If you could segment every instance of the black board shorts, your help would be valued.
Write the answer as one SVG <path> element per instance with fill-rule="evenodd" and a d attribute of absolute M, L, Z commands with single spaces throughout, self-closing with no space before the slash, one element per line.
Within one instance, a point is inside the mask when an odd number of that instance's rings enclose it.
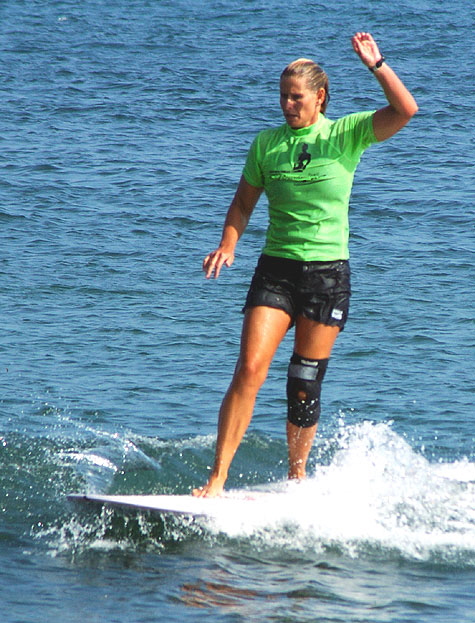
<path fill-rule="evenodd" d="M 342 331 L 347 320 L 351 293 L 350 276 L 350 268 L 348 260 L 341 260 L 326 262 L 316 261 L 306 262 L 264 255 L 261 255 L 254 273 L 243 310 L 257 306 L 264 306 L 284 310 L 294 322 L 297 316 L 302 315 L 317 322 L 330 326 L 338 326 Z"/>

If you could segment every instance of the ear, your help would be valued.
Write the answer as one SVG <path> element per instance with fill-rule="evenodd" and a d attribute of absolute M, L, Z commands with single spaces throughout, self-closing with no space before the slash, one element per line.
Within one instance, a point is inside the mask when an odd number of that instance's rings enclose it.
<path fill-rule="evenodd" d="M 326 92 L 325 88 L 321 87 L 320 87 L 317 92 L 317 104 L 320 106 L 322 106 L 325 101 L 326 96 Z"/>

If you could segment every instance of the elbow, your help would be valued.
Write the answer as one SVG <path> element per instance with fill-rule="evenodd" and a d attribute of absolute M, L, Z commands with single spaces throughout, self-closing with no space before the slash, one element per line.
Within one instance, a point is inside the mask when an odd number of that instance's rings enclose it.
<path fill-rule="evenodd" d="M 403 109 L 399 110 L 397 113 L 401 127 L 405 126 L 416 114 L 418 112 L 419 108 L 415 100 L 414 101 L 405 105 Z"/>
<path fill-rule="evenodd" d="M 409 120 L 419 111 L 419 107 L 416 101 L 414 100 L 413 104 L 409 107 L 408 114 L 408 120 Z"/>
<path fill-rule="evenodd" d="M 413 97 L 414 96 L 410 95 L 406 98 L 397 105 L 390 106 L 395 114 L 397 115 L 402 119 L 404 119 L 406 123 L 418 112 L 419 108 L 417 102 Z"/>
<path fill-rule="evenodd" d="M 418 112 L 419 108 L 419 107 L 415 99 L 411 95 L 409 99 L 405 104 L 405 108 L 404 113 L 406 116 L 408 121 Z"/>

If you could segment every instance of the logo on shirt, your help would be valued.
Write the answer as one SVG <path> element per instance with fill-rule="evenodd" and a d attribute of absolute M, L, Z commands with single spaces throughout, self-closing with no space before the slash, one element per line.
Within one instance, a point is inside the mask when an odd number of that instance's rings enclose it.
<path fill-rule="evenodd" d="M 312 158 L 311 154 L 308 151 L 308 144 L 303 142 L 301 151 L 298 155 L 298 161 L 294 164 L 293 171 L 304 171 L 307 166 L 310 162 Z"/>

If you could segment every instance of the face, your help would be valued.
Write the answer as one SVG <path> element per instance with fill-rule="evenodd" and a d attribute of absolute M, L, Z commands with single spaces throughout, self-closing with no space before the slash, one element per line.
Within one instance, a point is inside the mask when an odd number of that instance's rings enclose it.
<path fill-rule="evenodd" d="M 285 118 L 289 126 L 294 129 L 305 128 L 317 122 L 321 107 L 325 97 L 325 89 L 321 88 L 316 92 L 308 89 L 305 79 L 293 76 L 281 78 L 280 89 L 281 89 L 280 100 L 280 104 Z"/>

